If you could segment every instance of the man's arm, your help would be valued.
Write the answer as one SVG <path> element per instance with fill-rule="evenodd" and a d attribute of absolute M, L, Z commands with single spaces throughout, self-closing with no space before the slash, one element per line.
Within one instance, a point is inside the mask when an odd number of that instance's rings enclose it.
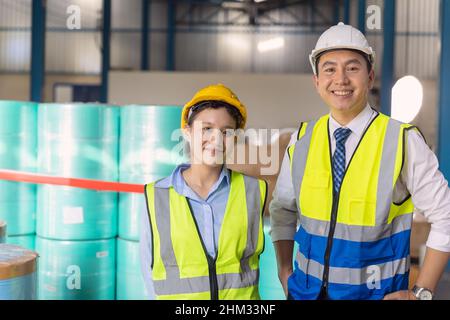
<path fill-rule="evenodd" d="M 405 170 L 401 174 L 401 178 L 409 191 L 416 209 L 423 213 L 427 220 L 432 224 L 429 236 L 427 242 L 427 247 L 423 264 L 417 279 L 416 285 L 434 291 L 443 272 L 448 262 L 450 254 L 450 191 L 446 180 L 438 168 L 438 161 L 436 157 L 420 135 L 415 131 L 408 131 L 408 138 L 407 153 L 405 159 Z M 402 299 L 415 298 L 410 292 L 399 291 L 386 296 L 385 299 Z"/>
<path fill-rule="evenodd" d="M 292 260 L 294 244 L 294 237 L 297 225 L 297 215 L 296 201 L 292 184 L 290 169 L 290 160 L 286 151 L 282 164 L 273 195 L 273 199 L 270 204 L 269 208 L 270 212 L 271 229 L 270 233 L 276 254 L 278 270 L 278 276 L 283 287 L 285 293 L 287 296 L 287 281 L 293 270 L 293 262 Z M 292 135 L 289 145 L 296 142 L 297 132 Z"/>

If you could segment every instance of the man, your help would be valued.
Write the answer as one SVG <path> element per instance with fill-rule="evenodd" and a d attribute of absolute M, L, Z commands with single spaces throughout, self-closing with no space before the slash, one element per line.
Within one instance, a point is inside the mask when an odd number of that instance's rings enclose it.
<path fill-rule="evenodd" d="M 330 114 L 302 125 L 292 137 L 283 162 L 270 207 L 271 217 L 271 234 L 277 254 L 279 278 L 289 299 L 431 299 L 438 281 L 448 261 L 450 249 L 450 192 L 447 182 L 438 168 L 437 159 L 425 142 L 417 128 L 394 120 L 372 109 L 368 103 L 368 93 L 374 82 L 374 53 L 363 34 L 353 27 L 339 23 L 322 34 L 310 56 L 316 90 L 330 109 Z M 414 207 L 423 213 L 432 224 L 423 265 L 413 290 L 408 292 L 410 234 Z M 300 247 L 296 253 L 294 271 L 292 265 L 294 239 Z M 296 232 L 297 220 L 300 226 Z"/>

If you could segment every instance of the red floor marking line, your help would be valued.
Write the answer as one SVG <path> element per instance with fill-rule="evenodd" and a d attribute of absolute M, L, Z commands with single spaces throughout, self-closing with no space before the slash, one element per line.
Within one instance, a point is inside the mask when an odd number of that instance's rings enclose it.
<path fill-rule="evenodd" d="M 123 183 L 107 181 L 87 179 L 60 177 L 39 174 L 19 171 L 0 169 L 0 180 L 5 180 L 30 183 L 58 185 L 103 191 L 125 192 L 138 193 L 144 193 L 144 185 L 138 184 Z"/>

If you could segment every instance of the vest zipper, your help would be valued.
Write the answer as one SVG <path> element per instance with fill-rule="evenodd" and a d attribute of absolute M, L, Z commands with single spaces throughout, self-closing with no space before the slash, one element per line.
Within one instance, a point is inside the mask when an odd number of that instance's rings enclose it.
<path fill-rule="evenodd" d="M 210 289 L 211 300 L 219 300 L 219 293 L 216 266 L 216 261 L 218 253 L 217 251 L 216 258 L 211 257 L 207 251 L 203 240 L 199 231 L 198 225 L 189 202 L 187 198 L 185 197 L 186 201 L 188 205 L 189 211 L 193 219 L 203 250 L 207 260 L 208 266 L 209 279 Z"/>
<path fill-rule="evenodd" d="M 333 242 L 334 234 L 337 221 L 337 213 L 339 205 L 340 192 L 341 188 L 340 187 L 337 193 L 334 192 L 334 182 L 332 178 L 333 198 L 332 209 L 331 213 L 330 222 L 330 228 L 327 241 L 327 245 L 324 258 L 324 269 L 321 288 L 319 294 L 319 298 L 327 298 L 328 296 L 329 272 L 329 268 L 331 251 Z M 345 169 L 343 174 L 341 186 L 344 180 L 345 175 L 360 144 L 368 130 L 372 124 L 379 115 L 378 112 L 369 123 L 365 129 Z M 333 162 L 331 150 L 331 141 L 329 127 L 329 119 L 327 125 L 328 138 L 330 161 L 331 166 Z"/>
<path fill-rule="evenodd" d="M 330 220 L 330 228 L 327 241 L 327 245 L 325 253 L 324 262 L 324 271 L 322 279 L 322 284 L 319 296 L 323 298 L 327 297 L 328 293 L 329 269 L 331 250 L 333 242 L 334 235 L 337 219 L 337 212 L 339 200 L 339 196 L 340 192 L 339 191 L 336 195 L 333 191 L 333 199 L 332 210 Z"/>

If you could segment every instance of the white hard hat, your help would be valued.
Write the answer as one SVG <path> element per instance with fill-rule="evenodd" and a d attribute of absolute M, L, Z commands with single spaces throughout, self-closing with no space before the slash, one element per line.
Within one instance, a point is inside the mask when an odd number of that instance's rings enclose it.
<path fill-rule="evenodd" d="M 323 52 L 336 49 L 351 49 L 360 51 L 366 54 L 371 64 L 373 65 L 375 60 L 375 52 L 373 51 L 364 35 L 357 29 L 350 25 L 346 25 L 342 22 L 340 22 L 336 25 L 331 27 L 320 36 L 314 48 L 309 56 L 310 63 L 312 67 L 314 74 L 317 75 L 316 64 L 317 57 Z"/>

